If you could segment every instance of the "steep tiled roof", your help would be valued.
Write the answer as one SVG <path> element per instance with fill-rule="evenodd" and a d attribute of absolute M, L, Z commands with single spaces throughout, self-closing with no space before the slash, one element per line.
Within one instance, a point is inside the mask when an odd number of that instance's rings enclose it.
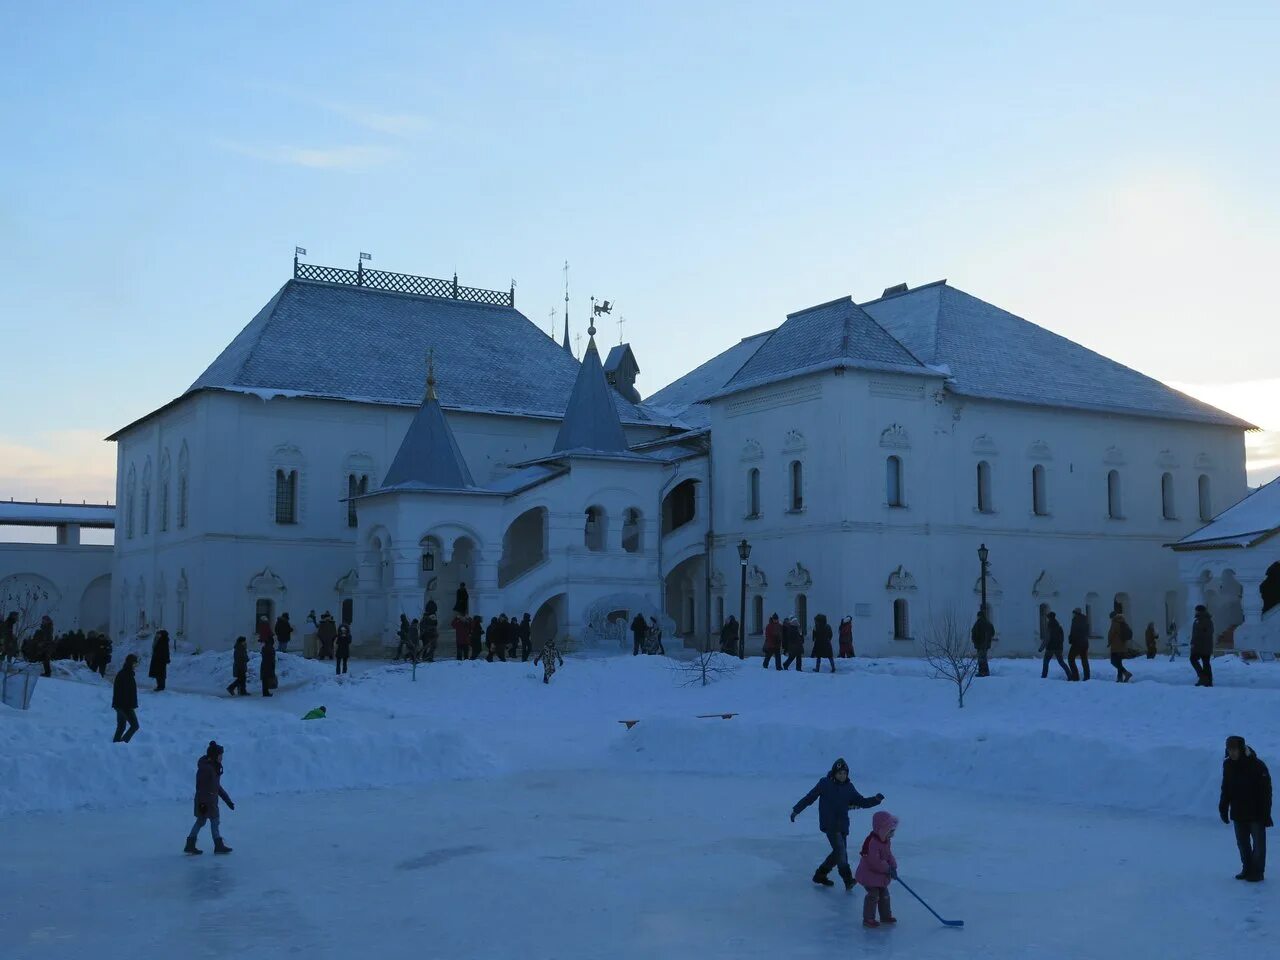
<path fill-rule="evenodd" d="M 659 416 L 677 418 L 693 427 L 703 427 L 710 423 L 709 409 L 704 401 L 710 396 L 722 389 L 729 380 L 760 347 L 773 331 L 769 331 L 745 338 L 652 395 L 645 400 L 643 406 Z"/>
<path fill-rule="evenodd" d="M 434 347 L 442 406 L 453 409 L 562 417 L 578 372 L 578 362 L 514 308 L 375 290 L 370 288 L 290 279 L 188 389 L 215 388 L 253 392 L 267 391 L 417 406 L 422 396 L 422 361 Z M 655 418 L 610 390 L 610 399 L 623 423 L 655 423 Z"/>
<path fill-rule="evenodd" d="M 940 281 L 905 292 L 892 294 L 861 305 L 880 325 L 924 362 L 943 369 L 950 375 L 949 388 L 957 394 L 996 400 L 1247 427 L 1248 423 L 1185 395 L 1160 382 Z"/>
<path fill-rule="evenodd" d="M 379 490 L 405 489 L 412 490 L 463 490 L 476 488 L 473 479 L 433 390 L 430 390 L 411 423 Z"/>
<path fill-rule="evenodd" d="M 723 392 L 730 392 L 808 373 L 843 367 L 936 376 L 857 305 L 849 296 L 790 314 L 729 380 Z"/>
<path fill-rule="evenodd" d="M 552 452 L 589 451 L 600 453 L 615 453 L 627 451 L 628 445 L 613 400 L 616 395 L 607 382 L 593 336 L 591 335 Z"/>

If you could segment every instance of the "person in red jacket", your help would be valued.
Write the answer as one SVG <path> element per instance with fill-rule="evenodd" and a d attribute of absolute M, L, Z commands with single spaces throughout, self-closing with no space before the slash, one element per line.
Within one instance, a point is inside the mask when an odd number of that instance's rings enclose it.
<path fill-rule="evenodd" d="M 266 615 L 261 615 L 256 626 L 256 631 L 257 637 L 260 643 L 265 643 L 269 641 L 274 642 L 274 634 L 270 623 Z"/>
<path fill-rule="evenodd" d="M 863 916 L 864 926 L 874 928 L 882 924 L 893 924 L 897 922 L 892 915 L 888 887 L 891 880 L 897 878 L 897 862 L 892 852 L 891 843 L 899 820 L 887 811 L 879 811 L 872 817 L 872 830 L 865 839 L 860 850 L 861 855 L 855 878 L 867 891 L 864 899 Z M 875 920 L 878 906 L 879 921 Z"/>
<path fill-rule="evenodd" d="M 454 617 L 451 623 L 455 636 L 456 652 L 456 660 L 461 661 L 468 659 L 470 647 L 471 622 L 469 618 L 459 615 Z"/>
<path fill-rule="evenodd" d="M 838 639 L 839 645 L 839 652 L 838 656 L 842 659 L 854 657 L 853 638 L 852 617 L 846 615 L 841 621 L 839 625 Z"/>
<path fill-rule="evenodd" d="M 774 612 L 765 628 L 764 633 L 764 651 L 763 668 L 767 669 L 772 658 L 775 662 L 777 671 L 782 671 L 782 628 L 778 615 Z"/>

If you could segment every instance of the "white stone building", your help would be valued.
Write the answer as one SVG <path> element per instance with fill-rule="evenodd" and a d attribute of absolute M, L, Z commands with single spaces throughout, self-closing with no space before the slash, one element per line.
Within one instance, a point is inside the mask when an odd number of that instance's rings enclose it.
<path fill-rule="evenodd" d="M 1273 480 L 1199 529 L 1171 546 L 1177 557 L 1185 599 L 1181 623 L 1190 625 L 1196 604 L 1204 604 L 1212 615 L 1219 644 L 1245 651 L 1280 652 L 1280 480 Z"/>
<path fill-rule="evenodd" d="M 603 365 L 592 341 L 580 363 L 515 310 L 511 294 L 374 271 L 341 271 L 304 264 L 183 396 L 118 432 L 120 521 L 116 535 L 114 628 L 119 635 L 162 623 L 206 646 L 226 647 L 262 613 L 324 611 L 349 620 L 360 644 L 392 646 L 399 613 L 418 615 L 428 594 L 448 613 L 457 582 L 465 581 L 480 615 L 531 612 L 537 632 L 608 650 L 630 647 L 620 625 L 636 612 L 666 614 L 667 631 L 700 640 L 740 607 L 738 543 L 748 539 L 747 634 L 759 634 L 769 613 L 852 617 L 861 654 L 915 653 L 932 616 L 951 608 L 967 621 L 978 608 L 978 544 L 990 547 L 989 597 L 1003 653 L 1033 652 L 1045 610 L 1088 609 L 1099 632 L 1116 603 L 1139 624 L 1165 622 L 1187 603 L 1168 544 L 1187 534 L 1246 493 L 1243 434 L 1249 425 L 941 282 L 858 304 L 847 298 L 793 313 L 777 330 L 747 338 L 640 403 L 634 386 L 640 367 L 630 348 L 615 348 Z M 424 399 L 427 355 L 434 355 L 435 393 Z"/>

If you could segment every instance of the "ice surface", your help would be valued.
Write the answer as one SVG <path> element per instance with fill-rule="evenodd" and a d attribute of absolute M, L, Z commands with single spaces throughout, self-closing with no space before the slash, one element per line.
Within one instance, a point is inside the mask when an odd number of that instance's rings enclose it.
<path fill-rule="evenodd" d="M 1088 685 L 1038 679 L 1039 663 L 999 660 L 957 711 L 952 688 L 915 661 L 845 661 L 837 675 L 763 672 L 755 659 L 710 687 L 683 687 L 665 658 L 570 659 L 548 687 L 531 665 L 444 662 L 421 666 L 415 683 L 406 667 L 366 664 L 339 681 L 328 664 L 302 663 L 272 700 L 214 697 L 226 683 L 217 654 L 177 658 L 170 674 L 183 690 L 154 694 L 140 676 L 142 730 L 132 744 L 111 746 L 110 690 L 103 681 L 42 680 L 30 712 L 0 710 L 0 952 L 4 958 L 269 957 L 772 958 L 854 956 L 1073 958 L 1264 956 L 1280 929 L 1269 887 L 1239 884 L 1232 834 L 1215 816 L 1224 735 L 1241 732 L 1267 760 L 1279 756 L 1280 665 L 1218 658 L 1216 687 L 1196 690 L 1187 661 L 1130 661 L 1137 682 L 1117 686 L 1102 662 Z M 895 845 L 904 878 L 945 916 L 966 920 L 963 932 L 943 929 L 903 892 L 895 896 L 898 929 L 863 931 L 859 897 L 814 887 L 807 879 L 825 850 L 813 809 L 790 825 L 787 811 L 839 754 L 849 760 L 860 789 L 883 792 L 903 823 Z M 183 858 L 196 756 L 213 736 L 227 747 L 224 784 L 238 804 L 222 823 L 234 855 Z M 851 847 L 861 842 L 869 817 L 855 812 Z M 331 719 L 303 722 L 300 714 L 322 703 Z M 696 715 L 737 711 L 732 721 Z"/>

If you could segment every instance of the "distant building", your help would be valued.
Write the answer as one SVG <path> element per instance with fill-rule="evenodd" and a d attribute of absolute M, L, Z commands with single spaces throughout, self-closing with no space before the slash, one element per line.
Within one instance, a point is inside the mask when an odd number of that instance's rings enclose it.
<path fill-rule="evenodd" d="M 669 633 L 699 641 L 740 607 L 739 541 L 751 543 L 746 595 L 748 648 L 755 649 L 769 614 L 852 616 L 860 654 L 918 653 L 932 617 L 950 608 L 967 622 L 979 606 L 978 544 L 990 548 L 988 597 L 1003 653 L 1034 652 L 1046 611 L 1087 610 L 1099 635 L 1116 605 L 1137 621 L 1167 622 L 1186 603 L 1174 556 L 1164 548 L 1245 495 L 1245 423 L 946 284 L 894 288 L 865 305 L 845 298 L 790 314 L 777 329 L 745 339 L 639 403 L 637 358 L 624 343 L 602 362 L 592 336 L 580 363 L 515 309 L 513 295 L 404 275 L 303 266 L 182 396 L 117 432 L 119 519 L 115 547 L 113 629 L 124 636 L 157 619 L 161 601 L 171 629 L 199 633 L 203 647 L 227 647 L 259 617 L 289 610 L 297 624 L 311 608 L 350 622 L 358 643 L 391 648 L 400 613 L 417 616 L 431 596 L 447 629 L 458 583 L 466 583 L 474 614 L 534 614 L 536 639 L 553 633 L 578 645 L 630 650 L 625 624 L 638 612 L 661 617 Z"/>

